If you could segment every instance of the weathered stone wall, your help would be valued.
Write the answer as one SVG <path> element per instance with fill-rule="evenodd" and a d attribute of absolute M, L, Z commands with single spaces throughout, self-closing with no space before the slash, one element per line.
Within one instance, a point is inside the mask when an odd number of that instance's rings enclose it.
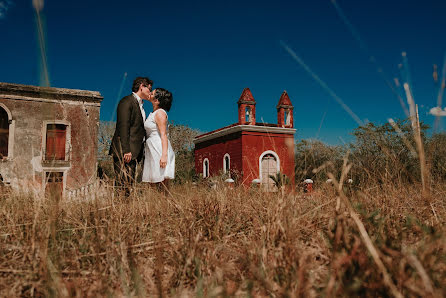
<path fill-rule="evenodd" d="M 6 159 L 0 160 L 0 173 L 5 181 L 11 183 L 12 187 L 29 186 L 42 190 L 46 170 L 64 172 L 64 184 L 66 191 L 79 189 L 95 182 L 97 163 L 97 140 L 100 104 L 102 98 L 98 92 L 53 88 L 43 88 L 32 86 L 0 83 L 0 103 L 9 110 L 14 121 L 13 142 L 13 156 Z M 44 133 L 47 123 L 54 121 L 69 125 L 69 156 L 66 162 L 53 163 L 44 161 Z"/>
<path fill-rule="evenodd" d="M 99 106 L 91 106 L 83 104 L 84 105 L 67 105 L 65 110 L 66 112 L 66 118 L 69 123 L 71 123 L 71 167 L 67 174 L 67 189 L 77 189 L 95 182 L 97 171 L 97 150 L 99 119 Z"/>

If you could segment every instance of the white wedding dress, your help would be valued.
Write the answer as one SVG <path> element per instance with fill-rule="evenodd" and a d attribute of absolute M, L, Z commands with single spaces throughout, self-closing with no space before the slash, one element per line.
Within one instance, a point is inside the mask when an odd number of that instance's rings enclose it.
<path fill-rule="evenodd" d="M 145 122 L 144 125 L 146 132 L 146 139 L 144 153 L 145 154 L 142 178 L 143 183 L 144 182 L 156 183 L 164 181 L 166 179 L 174 179 L 175 165 L 175 155 L 170 142 L 168 141 L 167 164 L 165 168 L 160 168 L 160 161 L 162 153 L 162 145 L 159 130 L 155 121 L 155 113 L 165 113 L 167 117 L 166 111 L 162 109 L 158 109 L 155 111 L 150 113 Z"/>

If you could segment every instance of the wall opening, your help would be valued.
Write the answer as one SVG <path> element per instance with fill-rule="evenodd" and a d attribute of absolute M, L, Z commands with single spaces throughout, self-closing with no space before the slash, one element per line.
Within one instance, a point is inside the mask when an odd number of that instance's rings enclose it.
<path fill-rule="evenodd" d="M 278 154 L 273 151 L 269 150 L 262 153 L 259 158 L 259 175 L 261 183 L 263 190 L 268 191 L 278 191 L 274 181 L 270 176 L 276 177 L 277 173 L 279 173 L 280 169 L 280 160 Z"/>
<path fill-rule="evenodd" d="M 9 137 L 9 119 L 8 114 L 5 109 L 0 106 L 0 159 L 2 159 L 8 157 Z"/>
<path fill-rule="evenodd" d="M 284 122 L 286 126 L 290 126 L 291 124 L 291 110 L 289 109 L 285 109 Z"/>
<path fill-rule="evenodd" d="M 206 157 L 206 159 L 204 159 L 203 164 L 203 178 L 205 178 L 209 177 L 209 161 Z"/>
<path fill-rule="evenodd" d="M 223 160 L 223 169 L 224 173 L 228 173 L 230 170 L 230 158 L 229 154 L 225 154 Z"/>
<path fill-rule="evenodd" d="M 252 116 L 252 112 L 251 107 L 246 107 L 245 110 L 245 122 L 251 122 Z"/>
<path fill-rule="evenodd" d="M 63 172 L 46 172 L 45 175 L 45 194 L 46 196 L 55 197 L 62 197 L 63 193 Z"/>
<path fill-rule="evenodd" d="M 262 158 L 261 167 L 262 175 L 262 179 L 261 183 L 262 183 L 264 189 L 269 191 L 273 191 L 275 187 L 275 185 L 274 180 L 269 176 L 275 176 L 277 172 L 277 161 L 275 157 L 271 154 L 267 154 Z"/>
<path fill-rule="evenodd" d="M 66 154 L 67 132 L 67 125 L 63 124 L 47 124 L 46 131 L 45 160 L 66 160 Z"/>

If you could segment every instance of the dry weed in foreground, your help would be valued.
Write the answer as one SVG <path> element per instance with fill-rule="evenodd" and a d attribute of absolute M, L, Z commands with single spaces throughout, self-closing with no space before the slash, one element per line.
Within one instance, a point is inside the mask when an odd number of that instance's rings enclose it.
<path fill-rule="evenodd" d="M 422 198 L 422 187 L 408 186 L 396 189 L 391 185 L 372 186 L 359 190 L 345 189 L 340 193 L 326 186 L 310 195 L 296 194 L 264 193 L 255 190 L 196 187 L 187 185 L 171 187 L 171 196 L 166 197 L 149 188 L 138 189 L 131 199 L 113 198 L 112 191 L 101 189 L 94 200 L 77 199 L 60 201 L 23 194 L 0 195 L 0 296 L 56 296 L 60 297 L 133 296 L 276 296 L 306 297 L 329 296 L 390 296 L 389 281 L 404 296 L 440 297 L 446 295 L 446 282 L 445 185 L 433 190 L 429 198 Z M 358 220 L 363 224 L 390 279 L 385 283 L 381 269 L 371 256 L 357 225 Z M 345 204 L 337 205 L 339 194 L 345 198 L 358 218 L 353 219 Z"/>

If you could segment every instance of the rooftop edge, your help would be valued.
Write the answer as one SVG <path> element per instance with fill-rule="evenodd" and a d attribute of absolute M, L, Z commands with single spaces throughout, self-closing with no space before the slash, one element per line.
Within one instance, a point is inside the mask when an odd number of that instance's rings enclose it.
<path fill-rule="evenodd" d="M 103 99 L 102 95 L 97 91 L 82 90 L 78 89 L 73 89 L 50 87 L 43 87 L 30 85 L 26 85 L 10 83 L 0 82 L 0 95 L 10 95 L 23 96 L 35 98 L 43 98 L 61 100 L 72 100 L 83 101 L 96 102 L 100 103 Z"/>

